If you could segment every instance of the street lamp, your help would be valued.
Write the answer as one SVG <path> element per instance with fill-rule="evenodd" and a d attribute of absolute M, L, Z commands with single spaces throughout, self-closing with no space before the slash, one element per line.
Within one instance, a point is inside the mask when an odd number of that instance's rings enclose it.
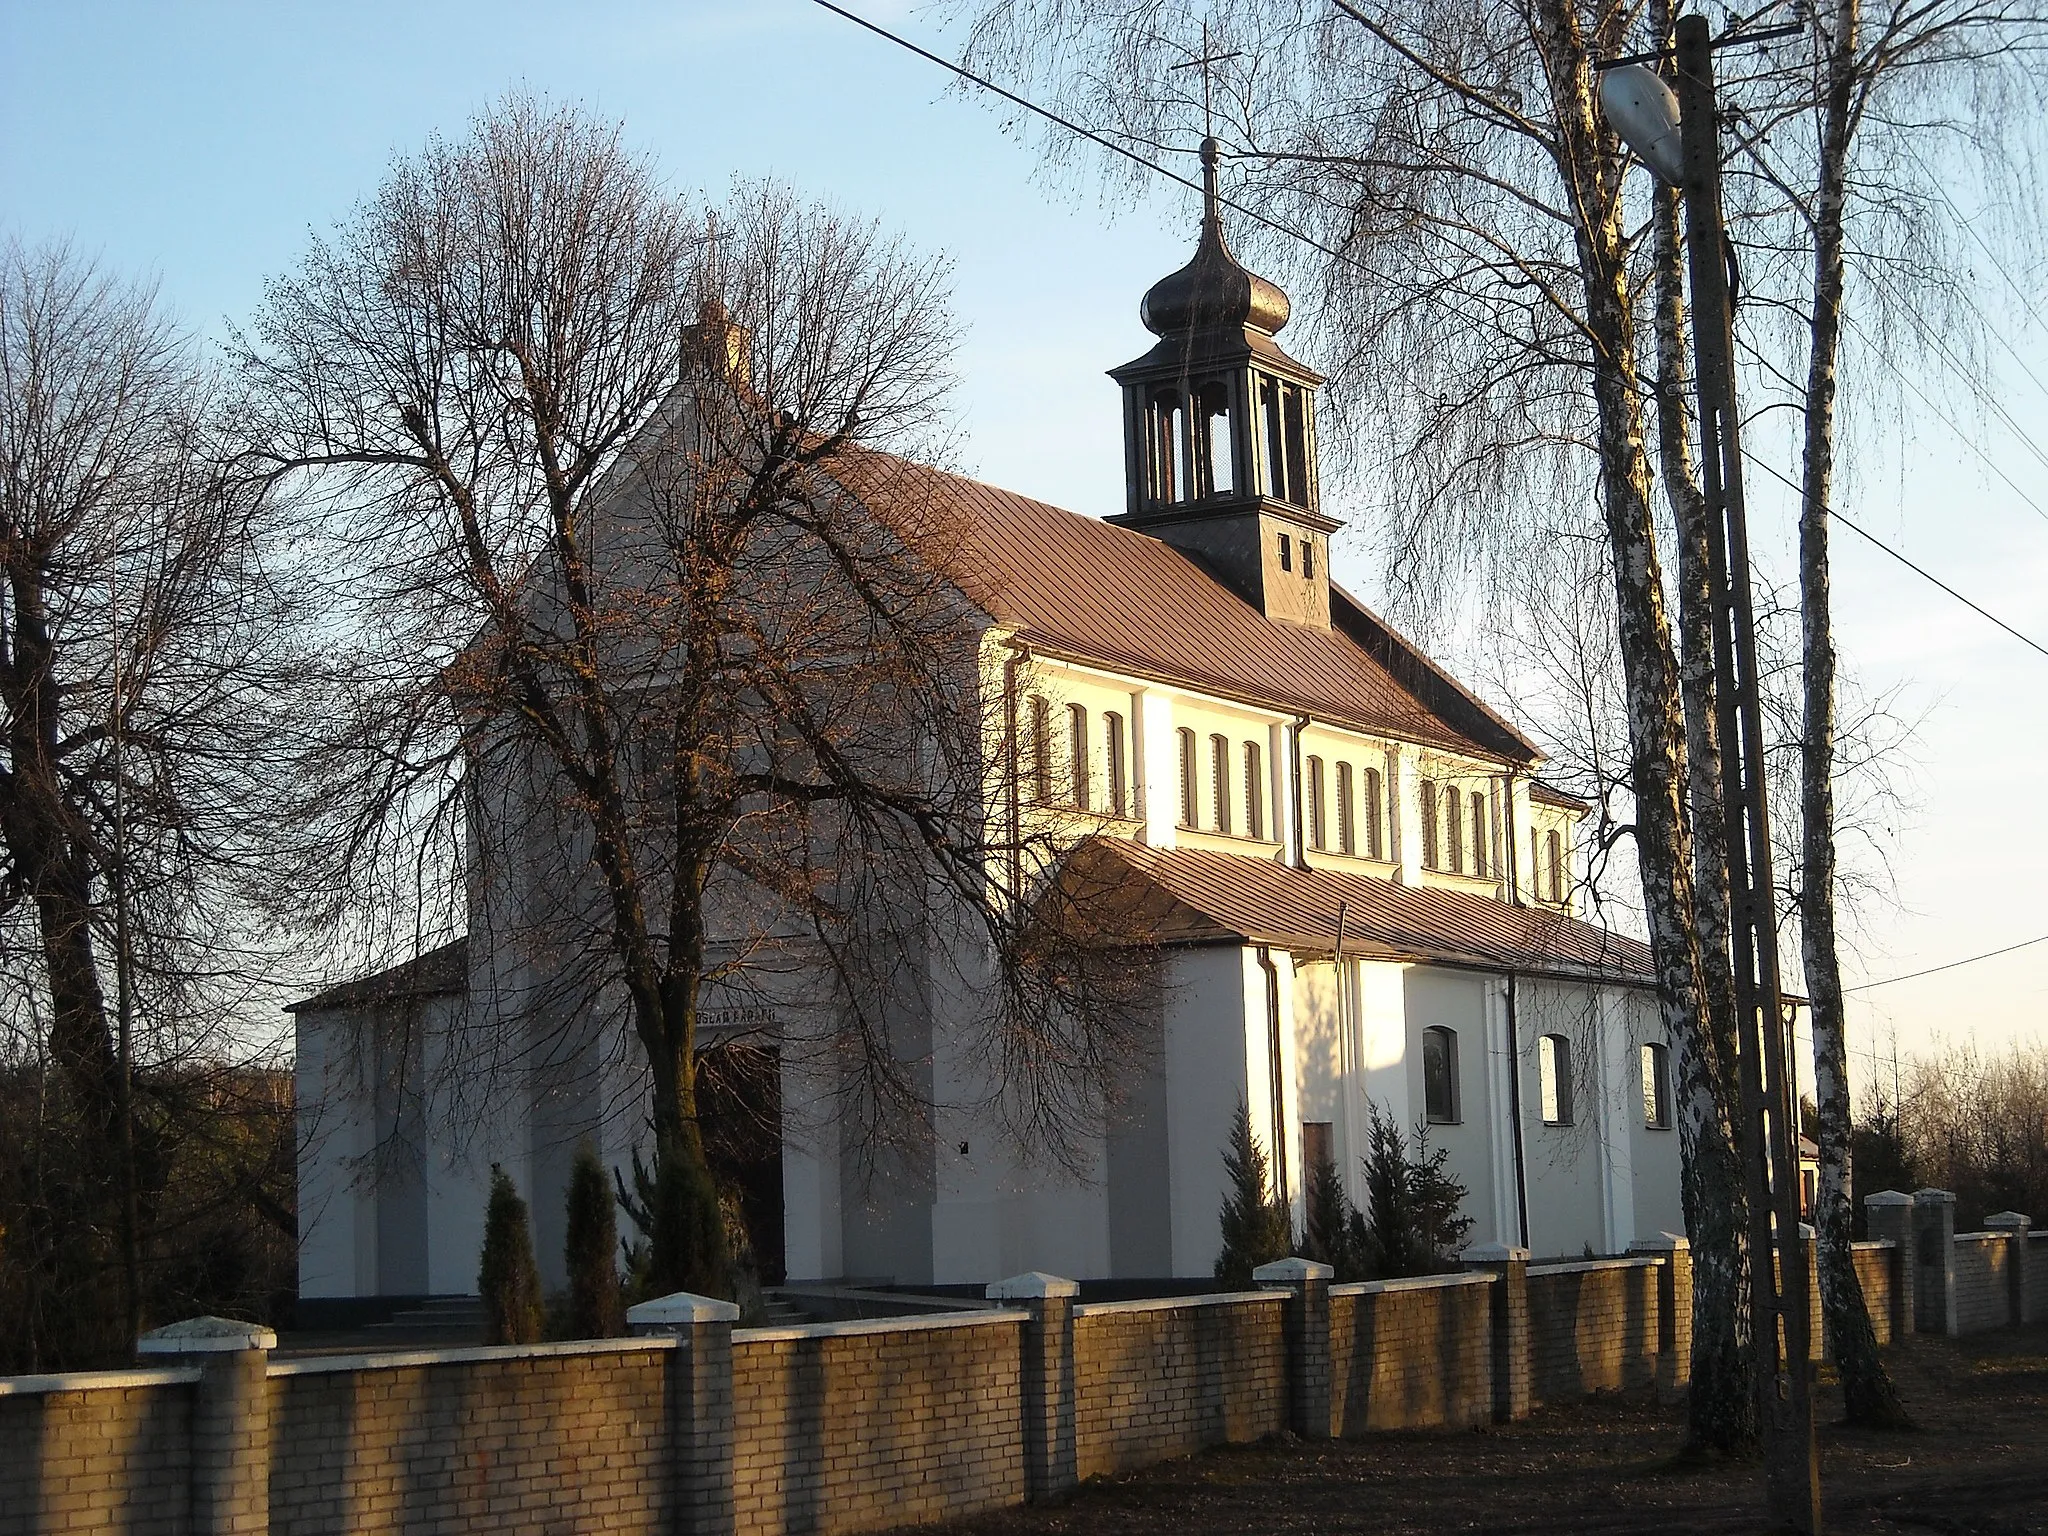
<path fill-rule="evenodd" d="M 1712 54 L 1717 45 L 1794 34 L 1796 25 L 1713 41 L 1704 16 L 1681 16 L 1675 28 L 1677 95 L 1638 57 L 1602 66 L 1600 103 L 1618 133 L 1658 175 L 1681 191 L 1686 218 L 1703 486 L 1708 506 L 1708 549 L 1731 905 L 1731 943 L 1741 1107 L 1737 1136 L 1749 1199 L 1751 1322 L 1770 1508 L 1780 1525 L 1805 1534 L 1819 1531 L 1819 1479 L 1811 1397 L 1807 1260 L 1797 1204 L 1796 1095 L 1780 982 L 1764 767 L 1764 748 L 1733 361 L 1733 343 Z"/>

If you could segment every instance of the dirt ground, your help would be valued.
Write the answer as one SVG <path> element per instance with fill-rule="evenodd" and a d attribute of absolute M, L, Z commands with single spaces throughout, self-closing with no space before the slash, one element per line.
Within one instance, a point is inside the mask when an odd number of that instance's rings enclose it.
<path fill-rule="evenodd" d="M 927 1536 L 1264 1536 L 1268 1533 L 1578 1532 L 1750 1532 L 1767 1528 L 1756 1464 L 1679 1465 L 1674 1460 L 1681 1438 L 1680 1410 L 1631 1392 L 1539 1412 L 1523 1423 L 1476 1431 L 1393 1434 L 1319 1445 L 1287 1437 L 1210 1452 L 1086 1486 L 1061 1506 L 1013 1510 L 924 1530 Z M 1839 1395 L 1829 1381 L 1819 1400 L 1826 1528 L 1830 1533 L 2048 1533 L 2048 1326 L 1953 1340 L 1916 1340 L 1887 1354 L 1895 1379 L 1921 1426 L 1917 1433 L 1881 1434 L 1841 1428 Z"/>

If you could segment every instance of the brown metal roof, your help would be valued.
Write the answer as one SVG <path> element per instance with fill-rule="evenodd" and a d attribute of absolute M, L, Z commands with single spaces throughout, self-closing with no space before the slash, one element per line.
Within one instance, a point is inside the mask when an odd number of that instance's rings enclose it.
<path fill-rule="evenodd" d="M 1345 907 L 1345 953 L 1366 958 L 1436 962 L 1533 973 L 1588 975 L 1632 985 L 1654 984 L 1651 954 L 1642 943 L 1554 911 L 1520 907 L 1477 893 L 1400 885 L 1374 877 L 1328 869 L 1301 869 L 1260 858 L 1194 849 L 1161 849 L 1105 837 L 1086 845 L 1072 856 L 1090 890 L 1107 891 L 1124 882 L 1115 899 L 1122 914 L 1143 916 L 1149 926 L 1141 937 L 1159 943 L 1238 941 L 1274 944 L 1300 952 L 1329 953 L 1334 949 L 1339 902 Z"/>
<path fill-rule="evenodd" d="M 398 965 L 370 975 L 335 984 L 306 999 L 286 1005 L 284 1012 L 317 1012 L 458 993 L 467 989 L 467 939 L 462 937 Z"/>
<path fill-rule="evenodd" d="M 1269 618 L 1208 573 L 1196 559 L 1157 539 L 970 479 L 873 452 L 854 451 L 835 461 L 834 474 L 886 519 L 894 502 L 917 509 L 912 518 L 929 525 L 935 503 L 956 514 L 947 573 L 977 606 L 1036 650 L 1342 725 L 1500 760 L 1530 762 L 1536 750 L 1342 590 L 1332 587 L 1333 628 L 1328 631 Z M 1396 675 L 1396 666 L 1415 674 L 1412 686 Z"/>

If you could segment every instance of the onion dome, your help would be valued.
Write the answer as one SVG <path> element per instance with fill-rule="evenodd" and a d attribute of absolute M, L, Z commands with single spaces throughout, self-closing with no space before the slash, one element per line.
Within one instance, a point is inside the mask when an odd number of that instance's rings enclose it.
<path fill-rule="evenodd" d="M 1277 285 L 1244 269 L 1231 252 L 1222 234 L 1217 186 L 1220 143 L 1210 136 L 1200 146 L 1204 178 L 1204 214 L 1197 252 L 1186 266 L 1153 284 L 1141 303 L 1141 322 L 1160 337 L 1195 331 L 1253 328 L 1273 335 L 1286 324 L 1291 309 L 1288 297 Z"/>

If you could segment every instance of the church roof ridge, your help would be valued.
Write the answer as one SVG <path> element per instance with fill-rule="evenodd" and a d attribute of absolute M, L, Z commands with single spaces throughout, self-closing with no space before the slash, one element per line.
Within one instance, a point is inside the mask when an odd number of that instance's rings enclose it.
<path fill-rule="evenodd" d="M 987 617 L 1036 650 L 1347 727 L 1523 766 L 1542 756 L 1532 744 L 1358 599 L 1332 587 L 1342 607 L 1332 632 L 1269 617 L 1231 590 L 1194 557 L 1144 533 L 972 477 L 871 448 L 849 448 L 831 473 L 884 520 L 901 473 L 928 478 L 964 518 L 946 575 Z"/>

